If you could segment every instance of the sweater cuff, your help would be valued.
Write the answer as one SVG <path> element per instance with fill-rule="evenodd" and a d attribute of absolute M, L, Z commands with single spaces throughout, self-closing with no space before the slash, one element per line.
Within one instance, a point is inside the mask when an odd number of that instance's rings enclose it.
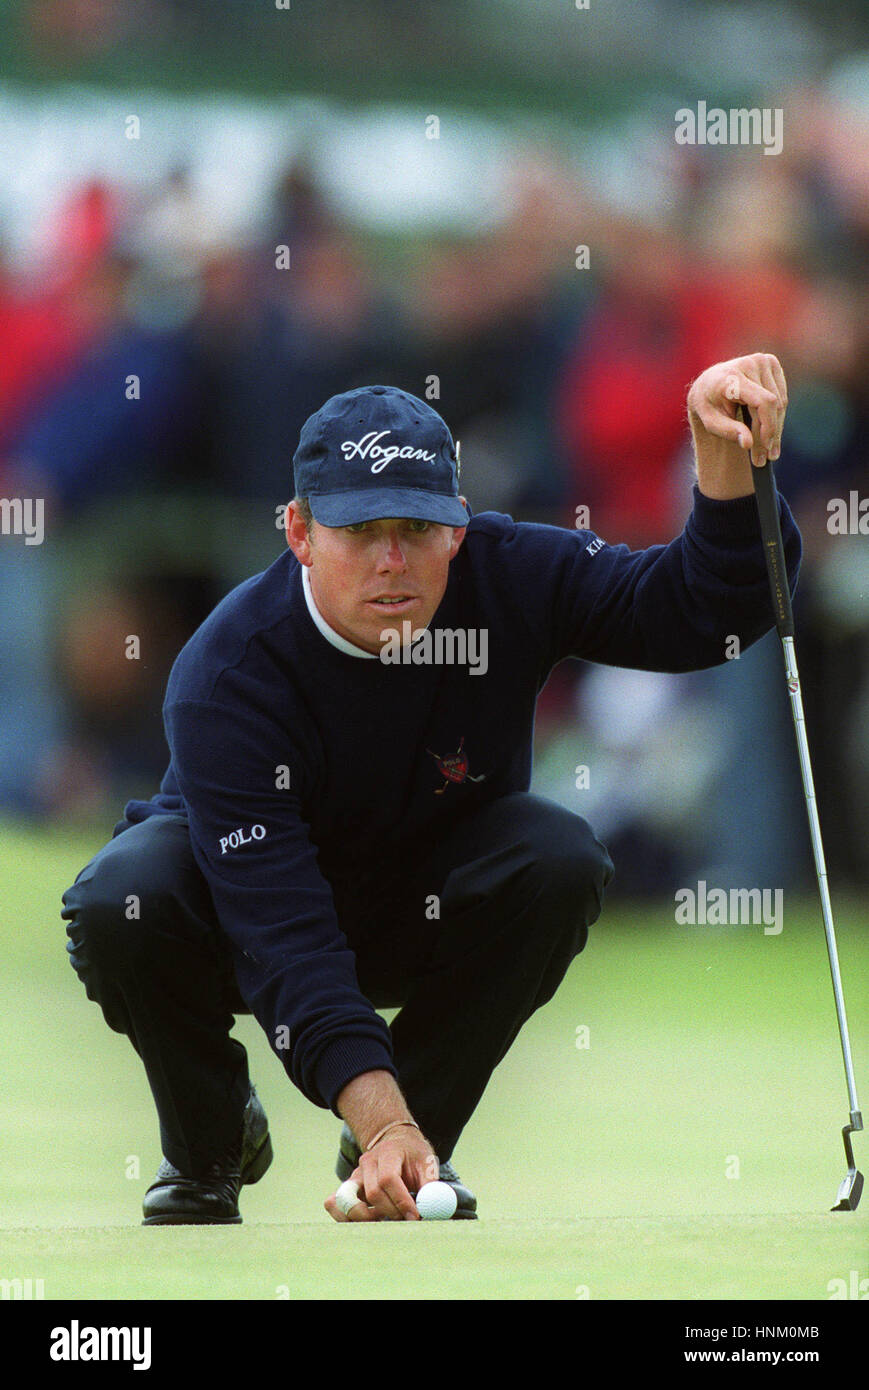
<path fill-rule="evenodd" d="M 344 1086 L 360 1074 L 375 1070 L 387 1070 L 397 1081 L 397 1070 L 390 1051 L 385 1045 L 369 1038 L 362 1039 L 342 1038 L 334 1041 L 324 1048 L 317 1062 L 315 1074 L 317 1088 L 327 1107 L 340 1119 L 340 1114 L 336 1107 L 337 1098 Z"/>
<path fill-rule="evenodd" d="M 702 533 L 711 537 L 730 538 L 734 539 L 760 537 L 760 524 L 756 498 L 754 493 L 742 497 L 726 500 L 709 498 L 700 491 L 696 482 L 693 486 L 693 519 L 697 527 Z M 779 503 L 779 516 L 783 519 L 781 494 L 777 494 Z"/>

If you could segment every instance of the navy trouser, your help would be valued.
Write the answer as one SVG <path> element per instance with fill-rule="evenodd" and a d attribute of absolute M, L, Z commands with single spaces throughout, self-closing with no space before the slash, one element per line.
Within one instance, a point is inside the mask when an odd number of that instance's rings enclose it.
<path fill-rule="evenodd" d="M 493 801 L 461 823 L 396 878 L 384 876 L 363 891 L 334 892 L 338 921 L 355 953 L 360 989 L 376 1008 L 401 1008 L 390 1026 L 399 1084 L 416 1119 L 442 1161 L 446 1161 L 496 1067 L 531 1014 L 552 997 L 598 916 L 613 867 L 608 853 L 584 820 L 544 797 L 522 792 Z M 159 814 L 131 827 L 124 822 L 63 895 L 70 958 L 91 999 L 100 1003 L 109 1027 L 128 1036 L 143 1062 L 158 1112 L 163 1155 L 182 1171 L 197 1176 L 232 1143 L 239 1131 L 249 1088 L 246 1050 L 230 1036 L 235 1014 L 249 1013 L 236 984 L 228 940 L 221 931 L 206 882 L 194 859 L 184 816 Z M 425 904 L 434 893 L 439 897 L 439 919 L 427 920 Z"/>

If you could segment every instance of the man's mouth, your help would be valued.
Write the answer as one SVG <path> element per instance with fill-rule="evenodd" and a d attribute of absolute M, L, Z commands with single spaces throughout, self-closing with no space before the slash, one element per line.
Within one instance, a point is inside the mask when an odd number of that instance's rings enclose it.
<path fill-rule="evenodd" d="M 368 601 L 368 603 L 379 611 L 401 612 L 416 600 L 414 595 L 384 595 Z"/>

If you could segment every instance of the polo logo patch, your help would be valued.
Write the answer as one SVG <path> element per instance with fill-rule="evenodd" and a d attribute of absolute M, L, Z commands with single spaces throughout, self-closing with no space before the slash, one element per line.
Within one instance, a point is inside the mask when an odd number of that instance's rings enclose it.
<path fill-rule="evenodd" d="M 263 840 L 267 833 L 265 827 L 260 824 L 255 824 L 249 828 L 249 833 L 242 827 L 233 830 L 227 836 L 221 837 L 219 842 L 221 854 L 225 854 L 230 849 L 235 849 L 255 841 Z"/>

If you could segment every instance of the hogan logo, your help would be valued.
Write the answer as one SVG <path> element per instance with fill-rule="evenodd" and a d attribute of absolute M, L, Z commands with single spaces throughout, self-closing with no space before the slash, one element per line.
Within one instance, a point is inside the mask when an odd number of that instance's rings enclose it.
<path fill-rule="evenodd" d="M 345 440 L 339 447 L 347 460 L 358 458 L 372 460 L 370 471 L 377 474 L 396 458 L 416 460 L 434 463 L 437 455 L 409 445 L 401 446 L 395 445 L 381 446 L 378 441 L 391 433 L 390 429 L 377 432 L 371 431 L 358 441 Z"/>
<path fill-rule="evenodd" d="M 221 837 L 219 842 L 221 854 L 225 854 L 228 849 L 235 849 L 255 841 L 263 840 L 266 836 L 266 828 L 260 824 L 254 824 L 248 833 L 241 827 L 231 831 L 226 837 Z"/>

